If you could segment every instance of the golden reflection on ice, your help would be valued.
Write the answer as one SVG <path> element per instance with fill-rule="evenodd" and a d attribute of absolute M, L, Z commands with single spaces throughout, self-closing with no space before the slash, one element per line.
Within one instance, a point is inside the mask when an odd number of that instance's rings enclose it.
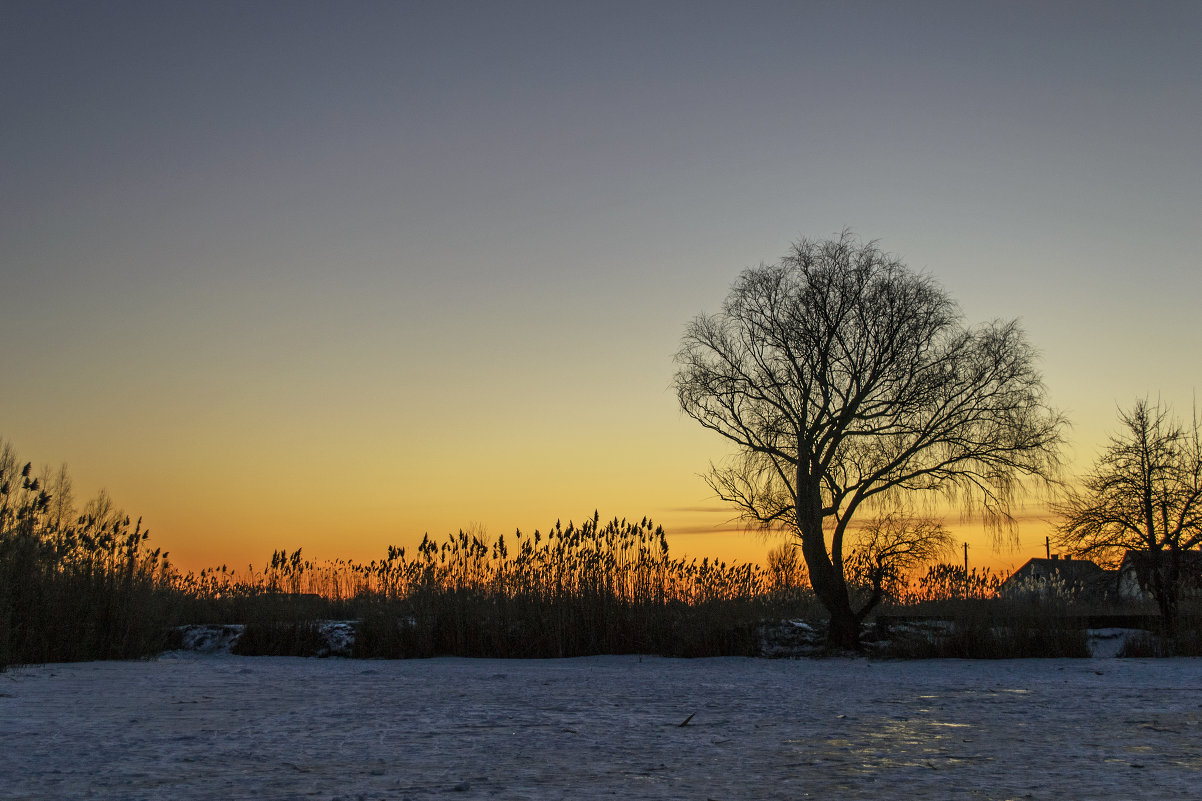
<path fill-rule="evenodd" d="M 856 725 L 856 732 L 847 736 L 829 737 L 816 742 L 796 739 L 784 741 L 802 752 L 808 752 L 812 764 L 839 763 L 858 773 L 873 773 L 900 768 L 916 768 L 934 770 L 969 761 L 987 760 L 993 758 L 976 751 L 971 744 L 973 738 L 953 735 L 952 730 L 973 730 L 972 724 L 952 721 L 922 718 L 888 718 Z M 928 710 L 918 710 L 919 714 L 925 714 Z"/>

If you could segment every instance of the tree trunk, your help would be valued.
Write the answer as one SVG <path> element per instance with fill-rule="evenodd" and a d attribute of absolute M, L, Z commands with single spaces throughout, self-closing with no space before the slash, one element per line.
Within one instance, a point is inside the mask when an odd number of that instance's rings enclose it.
<path fill-rule="evenodd" d="M 809 493 L 798 492 L 797 515 L 798 526 L 801 536 L 802 553 L 807 565 L 811 585 L 816 595 L 830 615 L 827 637 L 828 648 L 844 650 L 858 650 L 860 645 L 859 638 L 859 621 L 851 606 L 844 576 L 835 567 L 827 551 L 822 523 L 820 494 L 816 488 Z"/>
<path fill-rule="evenodd" d="M 1180 578 L 1180 556 L 1178 550 L 1172 549 L 1168 552 L 1155 552 L 1156 562 L 1152 570 L 1153 588 L 1160 612 L 1163 635 L 1172 655 L 1176 650 L 1176 642 L 1179 602 L 1178 602 Z"/>
<path fill-rule="evenodd" d="M 835 649 L 855 650 L 859 649 L 859 621 L 851 606 L 844 579 L 834 569 L 820 539 L 817 550 L 821 553 L 811 556 L 813 548 L 807 546 L 808 537 L 803 537 L 803 553 L 806 557 L 812 588 L 830 616 L 827 637 L 827 645 Z"/>
<path fill-rule="evenodd" d="M 860 625 L 858 616 L 853 612 L 849 603 L 832 609 L 827 636 L 827 646 L 833 650 L 860 651 Z"/>

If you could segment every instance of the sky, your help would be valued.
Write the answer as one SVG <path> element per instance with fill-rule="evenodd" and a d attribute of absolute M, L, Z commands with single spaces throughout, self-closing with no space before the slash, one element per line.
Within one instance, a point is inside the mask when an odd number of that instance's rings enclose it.
<path fill-rule="evenodd" d="M 699 475 L 731 451 L 679 410 L 670 385 L 683 326 L 700 311 L 716 311 L 741 269 L 778 260 L 798 238 L 827 238 L 847 227 L 937 279 L 973 322 L 1019 318 L 1040 356 L 1051 402 L 1073 421 L 1065 454 L 1070 473 L 1087 468 L 1115 426 L 1117 410 L 1147 396 L 1188 415 L 1198 391 L 1202 281 L 1202 4 L 1186 2 L 855 3 L 56 2 L 0 2 L 0 435 L 36 464 L 68 464 L 81 500 L 103 487 L 183 566 L 263 564 L 277 548 L 359 560 L 472 525 L 497 535 L 592 515 L 656 519 L 678 553 L 761 560 L 769 543 L 738 532 Z M 1012 566 L 1043 552 L 1047 510 L 1034 498 L 1020 511 L 1019 546 L 996 552 L 980 525 L 950 517 L 976 565 Z"/>

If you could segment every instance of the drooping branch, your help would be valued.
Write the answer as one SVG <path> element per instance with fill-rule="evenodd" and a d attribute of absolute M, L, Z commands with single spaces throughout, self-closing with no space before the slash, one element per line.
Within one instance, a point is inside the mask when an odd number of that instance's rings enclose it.
<path fill-rule="evenodd" d="M 737 446 L 737 458 L 710 472 L 709 481 L 717 496 L 739 508 L 744 519 L 760 526 L 789 525 L 800 537 L 814 587 L 833 614 L 849 615 L 842 545 L 852 519 L 865 504 L 906 504 L 911 497 L 935 493 L 982 508 L 993 521 L 1006 521 L 1012 503 L 1029 481 L 1054 481 L 1064 419 L 1048 406 L 1033 352 L 1017 324 L 1005 321 L 967 329 L 955 304 L 930 277 L 909 271 L 900 260 L 845 232 L 834 240 L 798 243 L 779 263 L 745 270 L 717 314 L 699 316 L 687 327 L 677 359 L 675 390 L 684 412 Z"/>

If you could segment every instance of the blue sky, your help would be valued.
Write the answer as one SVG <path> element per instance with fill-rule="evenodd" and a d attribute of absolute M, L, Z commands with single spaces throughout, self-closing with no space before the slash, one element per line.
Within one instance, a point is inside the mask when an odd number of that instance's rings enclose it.
<path fill-rule="evenodd" d="M 972 320 L 1019 317 L 1041 352 L 1052 399 L 1075 423 L 1069 459 L 1086 464 L 1113 425 L 1116 407 L 1148 394 L 1188 411 L 1198 383 L 1202 155 L 1202 6 L 1192 3 L 5 3 L 0 6 L 0 271 L 0 325 L 9 390 L 0 394 L 0 432 L 32 460 L 70 464 L 83 493 L 105 485 L 184 560 L 262 559 L 275 547 L 304 545 L 316 555 L 373 555 L 389 544 L 478 522 L 495 534 L 591 513 L 653 515 L 681 531 L 706 530 L 726 515 L 683 511 L 713 504 L 697 474 L 726 449 L 677 412 L 669 387 L 672 356 L 688 318 L 717 307 L 740 269 L 780 257 L 792 241 L 851 228 L 939 279 Z"/>

